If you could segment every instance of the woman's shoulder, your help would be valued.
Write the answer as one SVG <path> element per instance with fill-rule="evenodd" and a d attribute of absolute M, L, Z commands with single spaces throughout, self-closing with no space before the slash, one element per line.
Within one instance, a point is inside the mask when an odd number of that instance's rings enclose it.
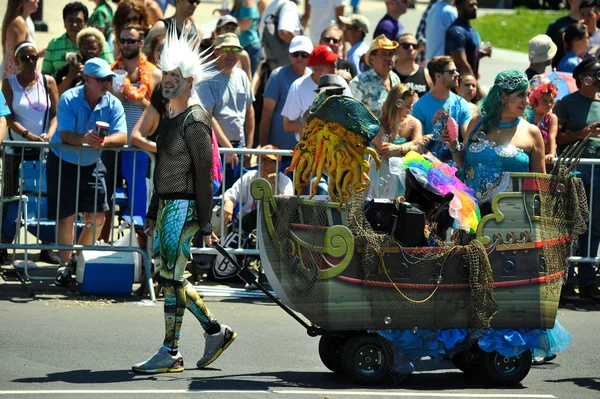
<path fill-rule="evenodd" d="M 19 15 L 10 22 L 7 29 L 7 32 L 27 32 L 28 30 L 27 24 L 24 18 L 20 15 Z"/>

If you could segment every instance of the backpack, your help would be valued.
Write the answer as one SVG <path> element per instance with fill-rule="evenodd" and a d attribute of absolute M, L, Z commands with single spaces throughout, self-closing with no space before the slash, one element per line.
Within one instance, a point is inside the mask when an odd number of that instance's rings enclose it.
<path fill-rule="evenodd" d="M 266 17 L 261 39 L 266 58 L 266 62 L 270 68 L 271 71 L 278 67 L 286 65 L 290 63 L 288 52 L 289 50 L 289 44 L 281 40 L 278 35 L 278 31 L 279 15 L 283 6 L 289 2 L 283 1 L 277 8 L 274 13 Z"/>

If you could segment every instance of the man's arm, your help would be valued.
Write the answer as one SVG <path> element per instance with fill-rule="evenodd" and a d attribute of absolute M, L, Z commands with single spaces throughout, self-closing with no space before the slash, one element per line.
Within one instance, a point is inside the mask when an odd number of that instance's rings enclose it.
<path fill-rule="evenodd" d="M 307 28 L 308 22 L 310 18 L 311 13 L 311 9 L 310 0 L 305 0 L 305 11 L 303 16 L 301 20 L 301 24 L 304 30 L 305 29 Z"/>
<path fill-rule="evenodd" d="M 261 147 L 269 144 L 269 138 L 272 116 L 277 103 L 272 99 L 267 97 L 263 97 L 263 104 L 262 115 L 259 130 L 259 143 Z"/>
<path fill-rule="evenodd" d="M 255 125 L 254 110 L 253 105 L 251 102 L 247 105 L 246 110 L 244 124 L 245 138 L 246 144 L 246 148 L 253 148 L 254 135 Z"/>
<path fill-rule="evenodd" d="M 1 118 L 0 116 L 0 142 L 1 144 L 4 140 L 6 135 L 7 125 L 6 119 L 3 115 Z"/>
<path fill-rule="evenodd" d="M 284 116 L 283 123 L 284 127 L 284 131 L 287 133 L 300 133 L 302 129 L 302 122 L 300 121 L 293 121 L 288 118 L 288 117 Z"/>
<path fill-rule="evenodd" d="M 145 110 L 133 129 L 130 139 L 130 144 L 134 146 L 150 152 L 156 153 L 157 151 L 156 143 L 145 138 L 154 132 L 158 126 L 160 115 L 158 111 L 152 105 L 145 109 Z"/>
<path fill-rule="evenodd" d="M 461 51 L 451 50 L 449 52 L 455 63 L 461 75 L 469 74 L 474 76 L 473 71 L 466 57 L 466 54 L 464 50 Z"/>

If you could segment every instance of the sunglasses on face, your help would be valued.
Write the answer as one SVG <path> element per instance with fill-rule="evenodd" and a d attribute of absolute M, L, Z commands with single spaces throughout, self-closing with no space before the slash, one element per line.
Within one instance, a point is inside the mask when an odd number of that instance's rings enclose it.
<path fill-rule="evenodd" d="M 140 42 L 140 39 L 137 40 L 133 39 L 128 39 L 120 38 L 119 40 L 120 44 L 127 44 L 132 45 L 137 43 Z"/>
<path fill-rule="evenodd" d="M 31 55 L 22 55 L 18 58 L 23 62 L 37 62 L 39 58 L 39 56 L 35 54 Z"/>
<path fill-rule="evenodd" d="M 309 53 L 305 52 L 295 52 L 290 55 L 295 58 L 300 57 L 307 59 L 309 57 Z"/>
<path fill-rule="evenodd" d="M 111 82 L 114 76 L 110 75 L 102 78 L 100 78 L 92 76 L 88 76 L 88 77 L 97 81 L 97 82 L 103 84 L 101 83 Z"/>
<path fill-rule="evenodd" d="M 236 55 L 239 54 L 240 50 L 238 47 L 224 47 L 220 50 L 222 50 L 223 54 L 227 55 L 232 54 Z"/>
<path fill-rule="evenodd" d="M 199 5 L 201 2 L 201 0 L 188 0 L 189 4 L 193 5 L 196 4 L 194 5 Z"/>
<path fill-rule="evenodd" d="M 444 70 L 443 73 L 450 73 L 452 75 L 457 74 L 459 73 L 457 69 L 451 69 L 447 70 Z"/>
<path fill-rule="evenodd" d="M 330 37 L 323 37 L 323 41 L 324 43 L 328 43 L 333 42 L 334 44 L 338 44 L 340 41 L 339 39 Z"/>
<path fill-rule="evenodd" d="M 400 46 L 404 49 L 406 50 L 411 49 L 416 49 L 418 48 L 418 44 L 414 43 L 401 43 Z"/>

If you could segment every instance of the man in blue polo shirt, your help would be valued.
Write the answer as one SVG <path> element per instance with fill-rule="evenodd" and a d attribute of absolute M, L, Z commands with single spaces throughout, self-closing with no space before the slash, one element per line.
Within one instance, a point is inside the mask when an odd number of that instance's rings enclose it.
<path fill-rule="evenodd" d="M 104 176 L 106 170 L 100 158 L 102 147 L 115 147 L 125 145 L 127 140 L 127 131 L 124 110 L 120 101 L 109 92 L 114 75 L 107 62 L 99 58 L 93 58 L 84 63 L 84 85 L 73 88 L 65 92 L 60 98 L 57 114 L 58 123 L 57 134 L 53 135 L 50 144 L 69 144 L 71 148 L 54 148 L 49 152 L 47 164 L 48 208 L 49 219 L 58 220 L 58 245 L 72 245 L 74 236 L 74 220 L 75 212 L 82 212 L 85 225 L 77 243 L 81 245 L 92 245 L 95 240 L 92 232 L 100 233 L 104 220 L 104 213 L 108 208 Z M 61 262 L 55 284 L 62 286 L 70 285 L 74 271 L 70 263 L 71 250 L 60 250 Z M 96 122 L 105 122 L 109 126 L 105 137 L 100 137 L 96 126 Z M 57 214 L 57 203 L 59 207 Z"/>

